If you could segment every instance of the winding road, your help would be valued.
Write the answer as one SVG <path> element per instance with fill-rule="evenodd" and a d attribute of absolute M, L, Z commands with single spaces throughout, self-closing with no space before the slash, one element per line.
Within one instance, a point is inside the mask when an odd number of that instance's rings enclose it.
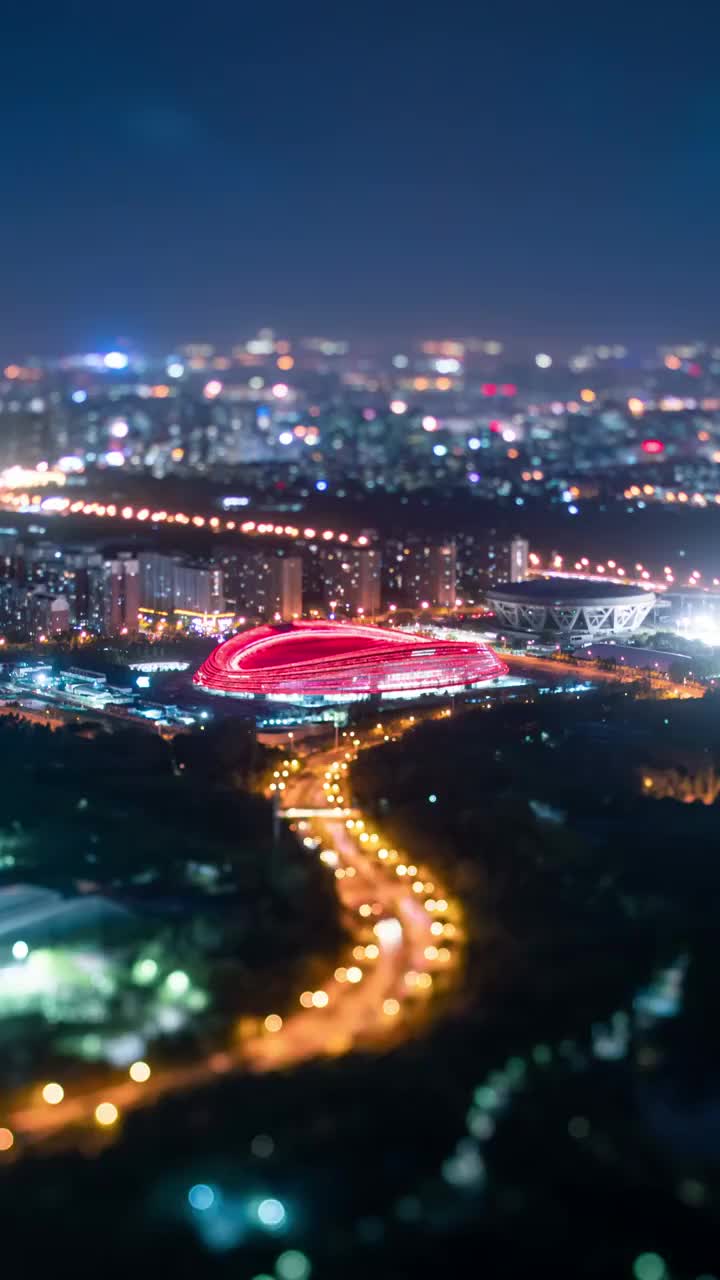
<path fill-rule="evenodd" d="M 386 1045 L 415 1032 L 431 1010 L 427 1000 L 436 984 L 435 975 L 439 970 L 444 987 L 457 969 L 457 946 L 462 932 L 458 906 L 447 902 L 428 869 L 417 867 L 395 850 L 387 847 L 363 819 L 334 818 L 331 812 L 298 823 L 299 835 L 334 875 L 352 950 L 317 991 L 302 993 L 284 1018 L 270 1010 L 264 1020 L 254 1018 L 226 1050 L 214 1052 L 192 1064 L 152 1069 L 142 1084 L 124 1076 L 84 1090 L 69 1082 L 65 1096 L 54 1106 L 43 1099 L 43 1082 L 26 1090 L 24 1101 L 0 1112 L 0 1155 L 20 1154 L 24 1146 L 60 1138 L 81 1146 L 93 1134 L 117 1132 L 127 1111 L 150 1105 L 175 1092 L 197 1088 L 230 1071 L 264 1072 L 291 1068 L 313 1058 L 341 1055 L 355 1048 Z M 284 800 L 293 806 L 306 808 L 341 807 L 350 751 L 316 751 L 305 759 L 303 771 L 288 780 Z"/>

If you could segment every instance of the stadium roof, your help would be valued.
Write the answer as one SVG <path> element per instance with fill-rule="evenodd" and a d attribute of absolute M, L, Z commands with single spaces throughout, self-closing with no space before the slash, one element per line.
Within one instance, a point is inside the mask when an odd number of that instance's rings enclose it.
<path fill-rule="evenodd" d="M 544 579 L 536 578 L 517 583 L 501 583 L 487 592 L 489 597 L 497 596 L 528 604 L 550 604 L 557 602 L 583 604 L 601 599 L 612 600 L 628 600 L 649 594 L 643 587 L 624 584 L 611 581 L 550 578 Z"/>
<path fill-rule="evenodd" d="M 281 627 L 264 626 L 235 636 L 216 647 L 194 677 L 194 682 L 210 692 L 246 697 L 269 697 L 299 699 L 313 697 L 341 701 L 370 695 L 429 691 L 447 687 L 460 688 L 505 675 L 507 668 L 488 646 L 475 640 L 428 639 L 402 630 L 327 621 L 301 621 Z"/>

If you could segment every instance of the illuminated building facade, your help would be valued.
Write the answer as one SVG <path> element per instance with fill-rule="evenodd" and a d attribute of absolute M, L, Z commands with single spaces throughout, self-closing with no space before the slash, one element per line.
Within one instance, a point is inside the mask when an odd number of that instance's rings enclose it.
<path fill-rule="evenodd" d="M 216 561 L 222 573 L 228 604 L 233 606 L 237 614 L 253 618 L 272 620 L 278 615 L 281 621 L 290 621 L 303 615 L 303 564 L 301 556 L 277 554 L 267 550 L 240 548 L 220 552 Z"/>
<path fill-rule="evenodd" d="M 409 556 L 405 557 L 401 570 L 403 594 L 407 602 L 414 606 L 421 605 L 425 602 L 436 607 L 454 608 L 457 596 L 457 562 L 455 541 L 450 541 L 440 544 L 424 543 L 411 549 Z"/>
<path fill-rule="evenodd" d="M 103 601 L 104 605 L 103 629 L 108 634 L 119 634 L 126 630 L 131 634 L 137 631 L 140 601 L 140 588 L 139 565 L 137 559 L 125 558 L 106 561 L 103 567 L 104 581 Z"/>
<path fill-rule="evenodd" d="M 330 614 L 347 616 L 362 615 L 371 617 L 379 611 L 381 600 L 381 580 L 382 558 L 379 550 L 364 548 L 342 547 L 338 549 L 324 550 L 321 555 L 324 605 Z"/>
<path fill-rule="evenodd" d="M 346 703 L 372 696 L 397 699 L 456 691 L 482 684 L 507 673 L 507 667 L 488 646 L 481 642 L 422 638 L 407 632 L 341 623 L 305 621 L 283 626 L 265 626 L 235 636 L 217 647 L 194 676 L 194 683 L 209 692 L 245 698 L 259 698 L 299 704 Z"/>

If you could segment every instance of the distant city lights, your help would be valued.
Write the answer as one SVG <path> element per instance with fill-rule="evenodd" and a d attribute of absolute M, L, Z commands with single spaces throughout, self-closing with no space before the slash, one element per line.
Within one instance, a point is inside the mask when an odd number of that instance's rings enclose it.
<path fill-rule="evenodd" d="M 115 371 L 121 371 L 127 369 L 129 362 L 129 357 L 123 352 L 113 350 L 109 352 L 104 356 L 103 363 L 107 369 Z"/>

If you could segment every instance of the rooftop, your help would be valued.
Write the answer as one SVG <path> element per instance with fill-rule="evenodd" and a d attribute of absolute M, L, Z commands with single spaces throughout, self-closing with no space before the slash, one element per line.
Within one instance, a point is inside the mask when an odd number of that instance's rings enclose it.
<path fill-rule="evenodd" d="M 517 583 L 501 583 L 488 592 L 489 596 L 507 597 L 528 604 L 576 603 L 580 604 L 604 598 L 609 599 L 631 599 L 648 594 L 644 588 L 608 581 L 592 581 L 554 578 L 542 579 L 537 578 Z"/>

